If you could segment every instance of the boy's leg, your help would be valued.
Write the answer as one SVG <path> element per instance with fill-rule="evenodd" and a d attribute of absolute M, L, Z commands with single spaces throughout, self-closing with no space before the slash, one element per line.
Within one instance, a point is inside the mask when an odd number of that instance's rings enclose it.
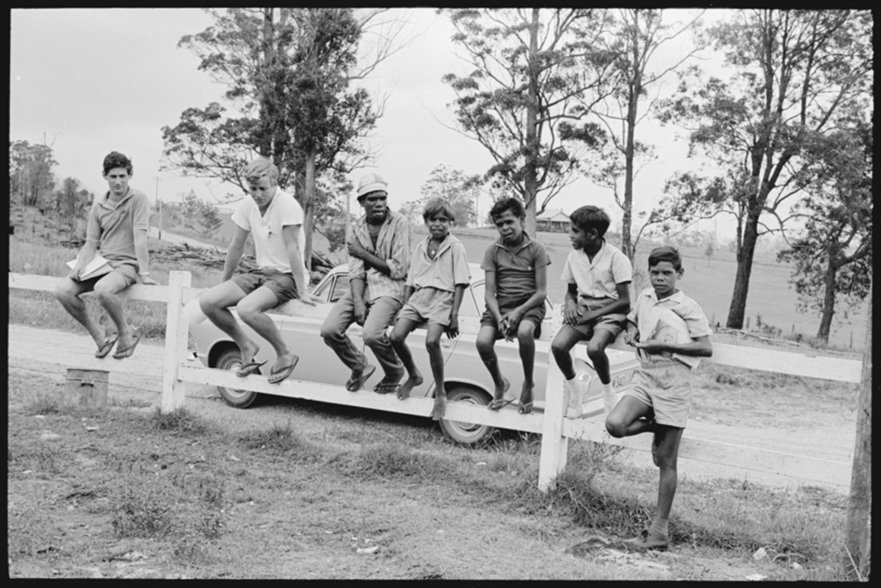
<path fill-rule="evenodd" d="M 624 395 L 621 400 L 607 416 L 605 424 L 609 434 L 616 438 L 620 438 L 653 431 L 652 418 L 654 414 L 652 406 L 630 395 Z"/>
<path fill-rule="evenodd" d="M 55 291 L 55 296 L 64 309 L 78 322 L 84 326 L 95 343 L 100 347 L 105 343 L 106 333 L 102 326 L 89 315 L 85 302 L 81 297 L 82 294 L 91 290 L 93 286 L 92 281 L 81 282 L 65 277 L 58 282 Z"/>
<path fill-rule="evenodd" d="M 134 344 L 133 331 L 125 319 L 123 301 L 116 295 L 136 281 L 136 271 L 129 266 L 115 269 L 98 280 L 94 286 L 94 291 L 100 303 L 116 326 L 118 335 L 117 352 L 130 348 Z"/>
<path fill-rule="evenodd" d="M 282 372 L 290 373 L 291 366 L 295 365 L 299 358 L 289 349 L 275 323 L 265 312 L 279 304 L 277 294 L 264 284 L 242 298 L 236 305 L 236 311 L 243 322 L 249 326 L 260 336 L 270 342 L 275 351 L 277 356 L 270 373 L 274 374 Z"/>
<path fill-rule="evenodd" d="M 677 468 L 678 454 L 683 428 L 657 424 L 653 441 L 652 452 L 654 462 L 659 469 L 659 481 L 657 507 L 657 512 L 651 525 L 646 532 L 635 538 L 625 541 L 626 547 L 637 550 L 665 550 L 669 544 L 669 537 L 668 524 L 677 486 L 678 473 Z"/>
<path fill-rule="evenodd" d="M 610 365 L 605 350 L 606 346 L 614 340 L 620 329 L 613 331 L 601 327 L 597 327 L 594 331 L 593 335 L 587 345 L 587 353 L 596 371 L 603 386 L 604 407 L 606 414 L 609 414 L 617 402 L 617 396 L 611 384 Z"/>
<path fill-rule="evenodd" d="M 350 293 L 347 293 L 335 303 L 324 320 L 320 329 L 320 335 L 327 346 L 331 348 L 342 362 L 353 372 L 363 369 L 367 362 L 366 356 L 360 352 L 346 333 L 347 329 L 354 321 L 354 308 Z"/>
<path fill-rule="evenodd" d="M 422 377 L 415 365 L 412 357 L 412 353 L 406 343 L 406 338 L 417 326 L 416 322 L 408 318 L 398 318 L 396 322 L 390 338 L 393 347 L 408 373 L 408 379 L 397 388 L 397 397 L 402 400 L 408 397 L 413 387 L 420 385 L 423 381 Z"/>
<path fill-rule="evenodd" d="M 535 335 L 535 324 L 529 320 L 521 320 L 518 329 L 518 344 L 519 354 L 523 368 L 524 378 L 520 398 L 520 413 L 525 414 L 531 412 L 533 399 L 534 379 Z"/>
<path fill-rule="evenodd" d="M 478 332 L 475 343 L 479 356 L 489 372 L 494 384 L 494 394 L 493 401 L 489 404 L 490 408 L 494 408 L 495 404 L 503 400 L 504 394 L 507 390 L 510 384 L 507 379 L 503 377 L 500 371 L 498 363 L 498 358 L 494 346 L 497 335 L 497 330 L 494 326 L 487 324 L 483 324 Z"/>
<path fill-rule="evenodd" d="M 235 305 L 247 295 L 244 289 L 231 279 L 201 292 L 199 299 L 200 308 L 212 323 L 232 338 L 241 351 L 243 365 L 251 361 L 259 350 L 259 346 L 246 335 L 241 326 L 229 310 L 230 306 Z"/>
<path fill-rule="evenodd" d="M 446 405 L 446 394 L 444 382 L 444 360 L 442 350 L 440 344 L 440 339 L 445 330 L 445 326 L 437 323 L 429 323 L 427 327 L 426 346 L 435 383 L 435 395 L 434 406 L 431 415 L 432 420 L 441 420 L 444 414 Z"/>
<path fill-rule="evenodd" d="M 551 349 L 557 365 L 563 374 L 565 380 L 570 380 L 576 376 L 570 352 L 574 345 L 583 338 L 583 334 L 574 328 L 568 325 L 563 325 L 557 333 L 551 344 Z"/>

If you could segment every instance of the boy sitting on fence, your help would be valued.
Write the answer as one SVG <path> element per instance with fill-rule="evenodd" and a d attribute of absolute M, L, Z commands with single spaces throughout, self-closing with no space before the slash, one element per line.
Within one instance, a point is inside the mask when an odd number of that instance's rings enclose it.
<path fill-rule="evenodd" d="M 625 342 L 636 347 L 641 364 L 619 402 L 607 416 L 606 429 L 614 437 L 619 438 L 646 432 L 653 432 L 652 454 L 654 463 L 659 469 L 657 512 L 651 526 L 639 536 L 624 542 L 625 546 L 633 550 L 666 549 L 669 543 L 668 522 L 677 484 L 677 462 L 680 440 L 687 421 L 691 400 L 691 372 L 700 362 L 699 358 L 712 356 L 708 321 L 700 306 L 676 287 L 677 281 L 684 273 L 679 252 L 669 245 L 655 248 L 649 255 L 648 264 L 651 287 L 644 289 L 636 299 L 633 309 L 627 316 Z"/>
<path fill-rule="evenodd" d="M 611 410 L 615 400 L 615 393 L 612 389 L 610 367 L 604 348 L 622 331 L 630 306 L 629 287 L 632 277 L 632 266 L 627 256 L 603 238 L 610 224 L 610 218 L 601 208 L 585 204 L 570 215 L 570 239 L 573 250 L 569 253 L 561 273 L 561 280 L 567 283 L 563 313 L 563 324 L 552 341 L 551 348 L 556 362 L 564 377 L 564 392 L 568 397 L 567 418 L 579 418 L 583 415 L 584 385 L 577 377 L 570 353 L 575 344 L 582 340 L 588 339 L 587 353 L 604 387 L 604 396 L 607 412 Z"/>
<path fill-rule="evenodd" d="M 530 413 L 533 405 L 535 338 L 540 337 L 542 321 L 545 315 L 546 275 L 550 259 L 543 245 L 524 232 L 525 209 L 518 198 L 505 198 L 496 202 L 490 210 L 490 216 L 500 235 L 499 239 L 487 248 L 481 266 L 485 273 L 485 310 L 480 321 L 481 326 L 476 341 L 477 349 L 494 382 L 494 398 L 487 407 L 492 410 L 498 410 L 515 400 L 505 395 L 511 383 L 501 374 L 494 346 L 496 340 L 503 336 L 508 342 L 517 337 L 524 378 L 520 394 L 519 413 L 524 414 Z"/>

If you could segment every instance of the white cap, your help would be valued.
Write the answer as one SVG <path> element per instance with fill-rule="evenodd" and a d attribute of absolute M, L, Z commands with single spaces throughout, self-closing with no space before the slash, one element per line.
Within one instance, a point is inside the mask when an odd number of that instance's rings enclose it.
<path fill-rule="evenodd" d="M 387 182 L 382 177 L 375 173 L 368 173 L 361 177 L 357 187 L 356 196 L 359 200 L 363 196 L 371 192 L 378 191 L 382 191 L 387 192 Z"/>

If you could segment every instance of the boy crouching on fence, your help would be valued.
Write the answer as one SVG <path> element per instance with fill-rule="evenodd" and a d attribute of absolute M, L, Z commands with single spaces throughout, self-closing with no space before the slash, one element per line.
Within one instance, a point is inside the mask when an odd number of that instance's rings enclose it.
<path fill-rule="evenodd" d="M 677 462 L 680 440 L 686 424 L 691 402 L 691 373 L 702 357 L 710 357 L 712 353 L 708 320 L 700 306 L 676 287 L 677 281 L 684 273 L 679 252 L 669 245 L 653 249 L 649 256 L 648 264 L 651 286 L 640 293 L 627 317 L 625 342 L 636 347 L 641 364 L 619 402 L 607 416 L 606 429 L 612 436 L 620 438 L 646 432 L 653 432 L 652 454 L 654 463 L 659 469 L 657 512 L 651 526 L 639 536 L 624 542 L 626 548 L 643 551 L 651 549 L 664 550 L 669 545 L 668 523 L 677 484 Z"/>

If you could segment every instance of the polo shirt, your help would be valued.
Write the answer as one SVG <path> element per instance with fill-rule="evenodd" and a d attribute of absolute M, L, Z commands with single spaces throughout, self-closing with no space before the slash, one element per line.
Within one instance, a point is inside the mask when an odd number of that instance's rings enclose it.
<path fill-rule="evenodd" d="M 113 203 L 109 197 L 109 191 L 101 198 L 96 198 L 89 211 L 86 236 L 86 240 L 97 243 L 102 256 L 113 264 L 127 264 L 138 266 L 134 243 L 134 230 L 149 230 L 149 205 L 147 196 L 142 192 L 129 187 L 126 193 L 119 202 Z"/>
<path fill-rule="evenodd" d="M 669 311 L 679 317 L 684 323 L 689 338 L 693 339 L 711 334 L 709 322 L 699 304 L 693 299 L 687 296 L 680 290 L 659 301 L 653 287 L 647 287 L 640 293 L 627 316 L 628 320 L 637 325 L 641 340 L 649 340 L 659 327 L 659 321 L 663 320 L 663 312 Z M 672 357 L 695 369 L 700 364 L 700 358 L 673 353 Z M 652 359 L 653 355 L 648 354 L 642 350 L 638 350 L 638 354 L 641 359 Z"/>
<path fill-rule="evenodd" d="M 496 298 L 500 306 L 521 301 L 531 296 L 536 290 L 535 272 L 536 268 L 544 267 L 552 263 L 544 246 L 524 233 L 524 240 L 519 246 L 509 249 L 501 238 L 489 246 L 485 252 L 481 267 L 485 271 L 495 271 Z"/>
<path fill-rule="evenodd" d="M 468 265 L 467 252 L 463 242 L 449 233 L 439 247 L 435 258 L 431 259 L 428 254 L 428 244 L 431 239 L 430 235 L 419 242 L 412 256 L 406 284 L 416 289 L 430 287 L 455 293 L 456 284 L 470 284 L 470 273 Z"/>
<path fill-rule="evenodd" d="M 632 281 L 632 266 L 627 256 L 616 247 L 603 240 L 602 246 L 591 261 L 583 249 L 573 249 L 568 255 L 561 273 L 561 278 L 563 282 L 576 284 L 580 297 L 618 299 L 616 284 L 628 283 Z"/>
<path fill-rule="evenodd" d="M 293 272 L 281 230 L 285 226 L 301 226 L 298 237 L 298 245 L 302 257 L 305 251 L 305 233 L 302 229 L 304 215 L 300 205 L 292 196 L 276 186 L 276 191 L 265 213 L 261 215 L 259 207 L 252 197 L 247 196 L 238 204 L 231 218 L 236 225 L 251 233 L 254 239 L 256 263 L 261 269 L 269 269 L 285 273 Z M 307 262 L 304 257 L 303 269 L 308 280 Z"/>
<path fill-rule="evenodd" d="M 406 218 L 401 215 L 389 212 L 381 227 L 374 246 L 367 226 L 366 215 L 362 217 L 353 225 L 349 238 L 357 241 L 369 252 L 384 260 L 391 271 L 387 276 L 375 268 L 369 267 L 359 258 L 350 255 L 349 268 L 350 279 L 359 278 L 365 279 L 366 289 L 365 296 L 367 300 L 371 301 L 386 296 L 402 301 L 407 271 L 410 262 L 411 240 L 410 225 Z"/>

